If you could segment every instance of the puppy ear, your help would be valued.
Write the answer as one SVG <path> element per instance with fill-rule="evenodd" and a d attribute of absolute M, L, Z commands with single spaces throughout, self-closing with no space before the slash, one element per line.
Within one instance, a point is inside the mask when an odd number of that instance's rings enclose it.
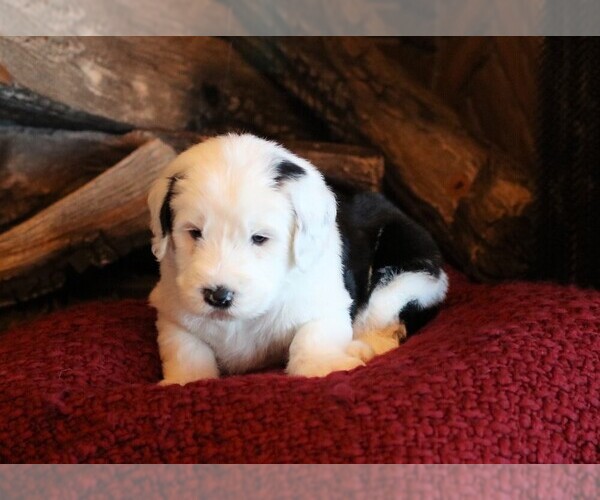
<path fill-rule="evenodd" d="M 166 253 L 168 245 L 168 238 L 172 231 L 173 221 L 173 214 L 171 206 L 171 201 L 175 191 L 175 186 L 178 176 L 172 176 L 170 177 L 161 177 L 155 181 L 150 190 L 148 197 L 148 204 L 150 212 L 150 226 L 153 234 L 152 241 L 152 251 L 157 260 L 161 261 Z"/>
<path fill-rule="evenodd" d="M 294 162 L 285 160 L 275 166 L 275 182 L 290 198 L 295 215 L 295 228 L 293 246 L 293 252 L 295 263 L 300 269 L 307 269 L 322 252 L 332 228 L 335 224 L 337 207 L 335 197 L 326 184 L 320 172 L 308 162 Z"/>

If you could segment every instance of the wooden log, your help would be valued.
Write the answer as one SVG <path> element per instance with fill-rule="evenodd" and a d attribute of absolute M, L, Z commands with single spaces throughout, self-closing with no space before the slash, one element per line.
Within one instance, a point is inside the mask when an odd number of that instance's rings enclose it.
<path fill-rule="evenodd" d="M 286 146 L 296 154 L 307 159 L 320 169 L 333 186 L 342 189 L 377 191 L 381 190 L 384 173 L 384 160 L 382 155 L 371 148 L 338 144 L 302 142 L 286 142 Z"/>
<path fill-rule="evenodd" d="M 70 268 L 80 273 L 90 266 L 103 266 L 149 242 L 149 225 L 146 198 L 151 184 L 161 171 L 176 155 L 177 151 L 171 144 L 177 144 L 177 150 L 198 141 L 199 137 L 188 134 L 161 134 L 161 138 L 155 138 L 149 133 L 142 133 L 148 141 L 116 165 L 22 223 L 11 228 L 0 236 L 0 307 L 31 299 L 61 287 Z M 383 171 L 383 160 L 381 156 L 363 148 L 303 142 L 290 144 L 294 152 L 310 160 L 332 179 L 346 187 L 375 190 L 379 188 Z"/>
<path fill-rule="evenodd" d="M 215 130 L 239 128 L 277 137 L 315 138 L 321 128 L 298 102 L 277 88 L 244 61 L 225 40 L 205 37 L 0 37 L 0 119 L 27 125 L 120 132 L 135 128 L 181 130 Z"/>
<path fill-rule="evenodd" d="M 114 135 L 97 132 L 80 132 L 34 128 L 12 127 L 0 127 L 0 230 L 4 230 L 10 225 L 23 220 L 42 208 L 67 195 L 122 159 L 149 139 L 135 132 L 124 135 Z"/>
<path fill-rule="evenodd" d="M 400 61 L 407 74 L 437 95 L 460 116 L 465 127 L 479 137 L 483 137 L 507 152 L 525 167 L 533 168 L 537 155 L 535 147 L 536 123 L 538 110 L 538 71 L 543 37 L 477 37 L 405 37 L 380 39 L 376 41 L 387 57 L 394 63 Z"/>
<path fill-rule="evenodd" d="M 61 286 L 64 281 L 64 270 L 68 265 L 80 272 L 91 264 L 103 265 L 112 261 L 148 240 L 147 228 L 146 198 L 151 182 L 166 165 L 176 156 L 173 148 L 156 139 L 142 146 L 115 166 L 80 188 L 23 223 L 14 227 L 0 236 L 0 305 L 6 305 L 43 294 Z"/>
<path fill-rule="evenodd" d="M 432 93 L 407 76 L 402 67 L 383 53 L 378 44 L 360 38 L 326 38 L 296 39 L 235 38 L 232 43 L 249 61 L 299 98 L 328 123 L 336 136 L 346 141 L 370 144 L 383 152 L 387 161 L 386 181 L 397 200 L 410 214 L 432 231 L 451 260 L 478 279 L 491 279 L 526 276 L 531 264 L 532 244 L 530 212 L 533 200 L 533 183 L 522 166 L 497 148 L 472 136 L 464 127 L 456 113 Z"/>

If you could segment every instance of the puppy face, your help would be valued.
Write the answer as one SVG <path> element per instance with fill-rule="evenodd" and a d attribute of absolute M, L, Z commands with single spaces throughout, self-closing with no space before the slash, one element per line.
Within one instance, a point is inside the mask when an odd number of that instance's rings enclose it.
<path fill-rule="evenodd" d="M 314 167 L 274 144 L 249 135 L 230 135 L 211 139 L 190 149 L 179 156 L 155 184 L 149 196 L 153 233 L 153 250 L 159 261 L 169 253 L 174 263 L 176 285 L 185 308 L 198 315 L 205 315 L 218 320 L 247 319 L 265 314 L 281 294 L 292 269 L 300 264 L 304 251 L 300 247 L 319 247 L 319 235 L 335 224 L 335 201 Z"/>

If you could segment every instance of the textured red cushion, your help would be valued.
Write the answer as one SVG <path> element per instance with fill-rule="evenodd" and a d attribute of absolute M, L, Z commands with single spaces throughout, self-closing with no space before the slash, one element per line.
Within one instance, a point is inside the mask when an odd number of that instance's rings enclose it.
<path fill-rule="evenodd" d="M 398 349 L 350 373 L 336 373 L 322 379 L 291 378 L 279 373 L 263 373 L 195 383 L 187 386 L 158 387 L 160 365 L 155 341 L 154 314 L 142 300 L 87 304 L 57 313 L 0 336 L 0 460 L 7 462 L 497 462 L 599 462 L 600 408 L 600 292 L 547 284 L 514 283 L 493 286 L 472 284 L 453 272 L 449 299 L 440 314 L 420 333 Z"/>

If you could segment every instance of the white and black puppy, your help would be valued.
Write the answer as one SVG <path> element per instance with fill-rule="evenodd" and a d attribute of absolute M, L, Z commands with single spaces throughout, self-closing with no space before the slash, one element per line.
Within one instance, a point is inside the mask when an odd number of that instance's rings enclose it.
<path fill-rule="evenodd" d="M 161 278 L 149 299 L 158 312 L 158 339 L 165 383 L 184 383 L 286 363 L 290 375 L 322 376 L 331 372 L 356 368 L 375 355 L 396 347 L 403 332 L 404 315 L 417 316 L 442 302 L 447 288 L 447 277 L 441 269 L 441 255 L 430 236 L 380 195 L 362 194 L 341 202 L 339 213 L 336 198 L 315 166 L 276 144 L 250 135 L 228 135 L 212 138 L 180 154 L 154 184 L 149 195 L 153 253 L 160 262 Z"/>

